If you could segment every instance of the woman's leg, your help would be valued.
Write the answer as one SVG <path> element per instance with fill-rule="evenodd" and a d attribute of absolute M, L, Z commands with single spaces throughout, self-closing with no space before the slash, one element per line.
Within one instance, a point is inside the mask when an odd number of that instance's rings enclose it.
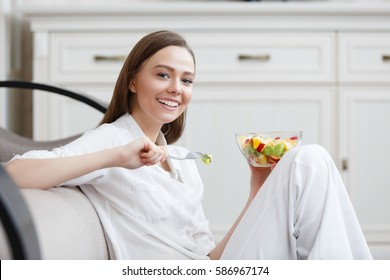
<path fill-rule="evenodd" d="M 370 259 L 371 255 L 342 180 L 338 171 L 328 153 L 320 145 L 303 145 L 289 151 L 276 166 L 254 199 L 229 241 L 221 258 L 226 259 Z"/>

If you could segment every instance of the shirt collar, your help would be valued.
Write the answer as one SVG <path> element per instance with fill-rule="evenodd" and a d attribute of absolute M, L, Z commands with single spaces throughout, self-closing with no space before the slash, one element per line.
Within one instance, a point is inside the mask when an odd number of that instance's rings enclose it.
<path fill-rule="evenodd" d="M 131 134 L 135 140 L 136 139 L 146 136 L 145 135 L 142 130 L 138 123 L 135 120 L 131 114 L 126 114 L 122 117 L 124 118 L 131 133 Z"/>
<path fill-rule="evenodd" d="M 182 182 L 183 181 L 180 175 L 180 168 L 178 168 L 177 163 L 172 160 L 173 159 L 167 158 L 167 163 L 171 171 L 170 173 L 173 179 L 178 180 Z M 157 145 L 165 147 L 169 155 L 170 150 L 168 145 L 167 144 L 164 134 L 160 131 L 158 136 L 156 142 Z"/>

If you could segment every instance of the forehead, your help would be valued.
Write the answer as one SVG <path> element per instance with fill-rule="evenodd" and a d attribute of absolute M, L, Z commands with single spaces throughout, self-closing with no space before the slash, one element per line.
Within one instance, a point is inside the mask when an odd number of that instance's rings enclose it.
<path fill-rule="evenodd" d="M 166 65 L 178 70 L 181 70 L 194 73 L 195 69 L 195 63 L 193 58 L 190 52 L 186 48 L 177 46 L 169 46 L 162 49 L 157 52 L 146 61 L 145 67 L 154 67 L 157 65 Z"/>

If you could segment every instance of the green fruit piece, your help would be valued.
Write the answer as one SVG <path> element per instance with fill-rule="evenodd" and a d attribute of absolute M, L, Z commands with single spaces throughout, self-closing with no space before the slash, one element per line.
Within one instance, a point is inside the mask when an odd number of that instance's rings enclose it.
<path fill-rule="evenodd" d="M 208 154 L 205 154 L 205 157 L 202 158 L 202 160 L 205 164 L 209 165 L 210 164 L 212 160 L 212 156 Z"/>
<path fill-rule="evenodd" d="M 274 155 L 275 151 L 274 147 L 270 145 L 266 145 L 268 146 L 265 146 L 262 152 L 263 154 L 267 156 Z"/>
<path fill-rule="evenodd" d="M 276 144 L 274 148 L 275 152 L 276 157 L 277 156 L 281 156 L 282 155 L 285 148 L 285 145 L 282 143 L 280 142 Z"/>

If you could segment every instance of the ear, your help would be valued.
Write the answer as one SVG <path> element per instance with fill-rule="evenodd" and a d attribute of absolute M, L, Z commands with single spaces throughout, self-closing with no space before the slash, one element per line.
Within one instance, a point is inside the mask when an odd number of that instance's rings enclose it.
<path fill-rule="evenodd" d="M 135 80 L 132 80 L 129 85 L 129 89 L 132 93 L 136 93 L 136 91 Z"/>

